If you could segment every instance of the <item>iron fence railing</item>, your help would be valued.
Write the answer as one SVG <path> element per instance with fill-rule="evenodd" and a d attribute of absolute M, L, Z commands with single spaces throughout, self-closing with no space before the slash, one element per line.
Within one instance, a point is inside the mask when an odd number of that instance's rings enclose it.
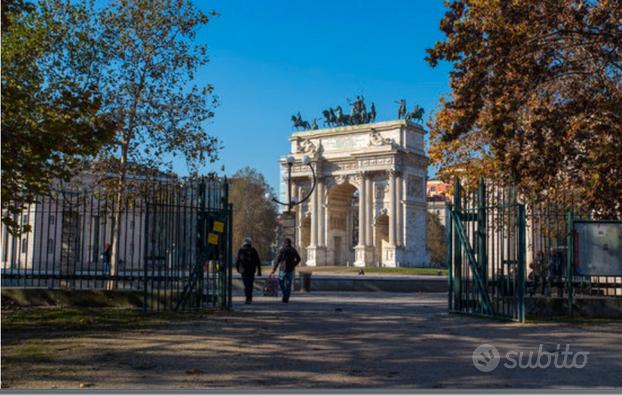
<path fill-rule="evenodd" d="M 519 197 L 514 188 L 485 183 L 482 179 L 477 189 L 465 190 L 456 179 L 448 226 L 449 310 L 459 312 L 491 316 L 521 321 L 525 320 L 525 300 L 531 298 L 560 298 L 567 301 L 567 314 L 571 314 L 578 298 L 622 298 L 621 254 L 622 240 L 620 228 L 622 222 L 615 218 L 595 219 L 588 213 L 583 213 L 573 208 L 571 204 L 555 204 L 542 200 Z M 579 245 L 578 224 L 597 227 L 590 231 L 605 241 L 605 245 L 596 247 L 597 255 L 582 256 L 583 263 L 579 264 L 578 254 L 593 246 Z M 604 265 L 599 259 L 612 261 L 608 266 Z"/>
<path fill-rule="evenodd" d="M 78 289 L 112 289 L 143 292 L 145 310 L 187 309 L 230 306 L 230 279 L 231 275 L 230 232 L 231 207 L 228 203 L 228 190 L 226 179 L 200 178 L 180 181 L 168 179 L 134 182 L 122 194 L 88 183 L 72 184 L 54 188 L 48 195 L 37 198 L 12 218 L 25 232 L 3 225 L 0 240 L 2 287 L 32 287 Z M 214 223 L 220 223 L 214 231 Z"/>
<path fill-rule="evenodd" d="M 528 247 L 527 292 L 530 297 L 538 296 L 568 298 L 611 297 L 622 297 L 622 275 L 582 275 L 577 270 L 575 225 L 580 222 L 597 224 L 602 223 L 622 223 L 614 219 L 594 219 L 589 213 L 585 213 L 573 208 L 568 208 L 542 203 L 534 203 L 528 205 L 527 216 Z"/>

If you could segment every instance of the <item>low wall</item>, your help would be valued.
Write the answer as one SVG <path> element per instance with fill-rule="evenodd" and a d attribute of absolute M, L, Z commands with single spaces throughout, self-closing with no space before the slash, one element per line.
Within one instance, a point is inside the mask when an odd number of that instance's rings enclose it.
<path fill-rule="evenodd" d="M 1 292 L 2 296 L 2 307 L 15 307 L 53 306 L 64 307 L 72 306 L 79 307 L 143 307 L 143 291 L 121 290 L 116 290 L 112 291 L 104 290 L 73 290 L 38 288 L 3 288 Z"/>
<path fill-rule="evenodd" d="M 609 318 L 622 319 L 622 298 L 606 297 L 583 297 L 573 299 L 573 317 L 578 318 Z M 525 300 L 525 311 L 527 316 L 533 318 L 542 319 L 564 317 L 568 317 L 568 298 L 546 297 L 527 297 Z"/>
<path fill-rule="evenodd" d="M 311 276 L 310 287 L 310 292 L 337 292 L 339 291 L 348 292 L 447 292 L 448 288 L 447 278 L 443 276 L 383 276 L 376 276 L 372 277 L 362 276 L 331 276 L 321 275 L 321 276 Z M 243 290 L 243 285 L 240 277 L 233 277 L 233 290 Z M 256 278 L 254 289 L 262 291 L 266 276 Z M 299 275 L 297 273 L 294 283 L 294 290 L 299 291 L 301 282 Z"/>

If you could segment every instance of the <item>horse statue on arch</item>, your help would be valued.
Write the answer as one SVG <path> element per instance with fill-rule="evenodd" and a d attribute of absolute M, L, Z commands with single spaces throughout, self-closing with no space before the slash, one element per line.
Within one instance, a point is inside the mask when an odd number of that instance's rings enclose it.
<path fill-rule="evenodd" d="M 350 125 L 351 117 L 343 112 L 343 108 L 339 105 L 334 108 L 330 108 L 323 111 L 324 121 L 325 124 L 330 127 L 339 126 L 343 126 Z"/>
<path fill-rule="evenodd" d="M 303 129 L 301 130 L 306 130 L 311 129 L 311 126 L 308 121 L 303 120 L 299 111 L 296 115 L 291 115 L 291 119 L 293 123 L 293 127 L 298 130 Z"/>
<path fill-rule="evenodd" d="M 335 108 L 334 112 L 336 117 L 337 123 L 337 125 L 342 126 L 346 126 L 351 124 L 351 116 L 347 114 L 344 114 L 342 107 L 339 105 Z"/>
<path fill-rule="evenodd" d="M 337 124 L 337 119 L 333 109 L 329 108 L 330 109 L 323 110 L 322 113 L 324 117 L 324 124 L 330 127 L 338 125 Z"/>
<path fill-rule="evenodd" d="M 424 109 L 418 105 L 415 105 L 412 111 L 406 114 L 405 119 L 410 122 L 414 122 L 417 123 L 421 122 L 423 117 L 424 111 Z"/>

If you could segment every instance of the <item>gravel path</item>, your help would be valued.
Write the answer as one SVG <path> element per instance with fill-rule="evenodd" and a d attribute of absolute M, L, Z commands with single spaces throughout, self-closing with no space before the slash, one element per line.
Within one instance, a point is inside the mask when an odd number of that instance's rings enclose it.
<path fill-rule="evenodd" d="M 446 313 L 446 296 L 442 294 L 396 294 L 376 293 L 328 293 L 294 294 L 290 303 L 285 305 L 273 298 L 258 297 L 252 306 L 241 305 L 242 297 L 236 296 L 235 312 L 218 314 L 200 321 L 180 322 L 166 327 L 123 331 L 40 334 L 36 341 L 45 346 L 46 354 L 35 363 L 16 360 L 2 363 L 2 387 L 59 388 L 146 388 L 234 388 L 257 387 L 284 388 L 443 388 L 504 387 L 521 388 L 622 387 L 622 323 L 575 324 L 553 323 L 524 324 L 504 323 Z M 540 343 L 543 351 L 555 353 L 560 343 L 562 351 L 568 343 L 572 352 L 589 352 L 587 364 L 582 368 L 507 368 L 507 352 L 523 353 L 526 361 L 530 351 L 537 354 Z M 482 373 L 473 366 L 473 349 L 485 343 L 493 345 L 501 355 L 501 364 L 491 373 Z M 16 346 L 15 334 L 5 337 L 3 332 L 3 353 Z"/>

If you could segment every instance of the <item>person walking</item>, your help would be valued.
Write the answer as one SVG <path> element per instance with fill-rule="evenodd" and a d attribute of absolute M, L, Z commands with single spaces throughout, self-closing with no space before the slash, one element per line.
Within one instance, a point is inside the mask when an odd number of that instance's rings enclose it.
<path fill-rule="evenodd" d="M 108 243 L 107 243 L 101 255 L 102 262 L 103 264 L 102 271 L 105 276 L 109 276 L 110 272 L 110 267 L 112 252 L 112 245 Z"/>
<path fill-rule="evenodd" d="M 251 304 L 252 300 L 255 275 L 255 271 L 257 271 L 257 276 L 261 276 L 261 262 L 258 254 L 255 248 L 252 245 L 251 238 L 245 238 L 241 248 L 240 248 L 236 262 L 236 266 L 237 272 L 241 274 L 242 279 L 244 286 L 246 300 L 245 304 Z"/>
<path fill-rule="evenodd" d="M 283 303 L 288 303 L 290 297 L 293 274 L 295 267 L 300 263 L 301 259 L 297 251 L 292 245 L 291 239 L 286 238 L 283 247 L 280 251 L 272 270 L 271 274 L 275 273 L 278 268 L 279 272 L 279 284 L 283 294 L 282 299 Z"/>

